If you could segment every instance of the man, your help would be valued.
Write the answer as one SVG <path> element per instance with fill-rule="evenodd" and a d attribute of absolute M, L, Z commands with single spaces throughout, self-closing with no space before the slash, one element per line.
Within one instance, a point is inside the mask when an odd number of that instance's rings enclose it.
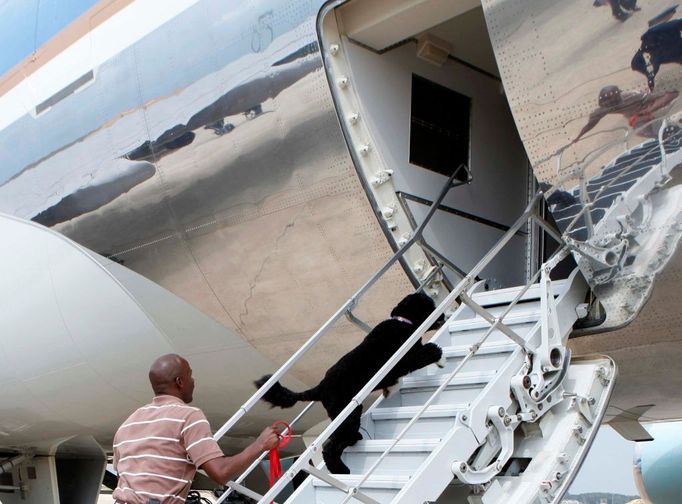
<path fill-rule="evenodd" d="M 611 7 L 613 17 L 622 22 L 626 21 L 632 13 L 642 10 L 636 6 L 637 0 L 595 0 L 593 4 L 596 7 L 607 5 Z"/>
<path fill-rule="evenodd" d="M 592 112 L 587 122 L 572 143 L 576 142 L 585 134 L 592 129 L 608 114 L 620 114 L 628 119 L 629 126 L 634 128 L 639 136 L 654 138 L 658 137 L 658 126 L 657 121 L 653 121 L 660 111 L 672 103 L 680 93 L 675 91 L 656 93 L 648 93 L 640 91 L 621 91 L 618 86 L 611 85 L 601 88 L 598 99 L 599 107 Z"/>
<path fill-rule="evenodd" d="M 682 19 L 676 19 L 665 22 L 658 22 L 646 31 L 641 37 L 641 45 L 630 62 L 632 70 L 639 72 L 646 76 L 649 89 L 653 90 L 655 86 L 655 79 L 661 65 L 671 63 L 682 64 Z"/>
<path fill-rule="evenodd" d="M 112 496 L 117 504 L 182 504 L 186 498 L 197 468 L 204 470 L 212 480 L 222 485 L 245 470 L 262 452 L 275 448 L 279 441 L 278 432 L 271 427 L 265 428 L 255 441 L 240 453 L 231 457 L 226 457 L 213 439 L 208 421 L 201 410 L 187 405 L 193 400 L 194 381 L 189 363 L 179 355 L 169 354 L 159 357 L 152 365 L 149 372 L 149 378 L 155 397 L 151 403 L 138 409 L 119 428 L 114 439 L 114 467 L 118 474 L 118 484 Z"/>

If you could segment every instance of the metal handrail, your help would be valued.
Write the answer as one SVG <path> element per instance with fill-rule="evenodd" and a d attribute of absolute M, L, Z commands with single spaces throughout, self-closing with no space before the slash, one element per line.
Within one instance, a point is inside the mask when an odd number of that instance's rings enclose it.
<path fill-rule="evenodd" d="M 577 223 L 584 214 L 586 214 L 586 218 L 587 238 L 593 236 L 594 232 L 594 223 L 592 222 L 591 209 L 604 191 L 611 187 L 630 172 L 638 162 L 648 155 L 659 149 L 661 156 L 661 164 L 666 163 L 666 159 L 662 132 L 665 126 L 665 121 L 659 130 L 659 134 L 657 139 L 657 144 L 646 150 L 635 159 L 631 161 L 628 167 L 606 184 L 602 185 L 594 196 L 594 198 L 590 198 L 585 183 L 584 169 L 580 170 L 581 198 L 582 207 L 568 225 L 564 234 L 567 234 Z M 579 164 L 589 164 L 601 154 L 620 142 L 615 141 L 608 142 L 586 156 Z M 626 129 L 625 142 L 632 132 L 632 130 Z M 649 125 L 648 122 L 634 131 L 638 131 Z M 557 163 L 560 163 L 562 152 L 557 158 Z M 561 183 L 560 179 L 555 186 L 556 187 Z M 614 131 L 620 129 L 615 127 Z M 559 167 L 557 167 L 557 174 L 559 171 Z M 547 193 L 551 194 L 552 190 Z"/>
<path fill-rule="evenodd" d="M 558 249 L 529 280 L 523 288 L 518 292 L 513 301 L 509 304 L 501 315 L 497 317 L 492 316 L 483 318 L 489 319 L 491 325 L 484 335 L 470 347 L 470 350 L 462 360 L 433 393 L 425 403 L 406 425 L 401 430 L 386 449 L 366 472 L 356 486 L 360 488 L 388 455 L 391 451 L 403 438 L 409 430 L 421 417 L 453 379 L 476 354 L 481 346 L 504 319 L 518 303 L 523 296 L 536 281 L 544 269 L 544 265 L 551 265 L 550 271 L 559 263 L 553 261 L 569 249 L 565 246 Z M 543 219 L 536 215 L 529 215 L 556 239 L 561 239 Z M 566 232 L 570 231 L 577 219 L 573 219 Z M 341 504 L 348 502 L 352 496 L 348 495 Z M 467 296 L 460 294 L 461 298 L 467 304 Z M 662 141 L 659 137 L 659 147 L 663 150 Z M 648 151 L 641 156 L 645 156 L 652 151 Z M 601 188 L 597 196 L 605 189 Z M 661 156 L 663 163 L 664 159 L 663 152 Z M 607 186 L 611 185 L 613 180 Z"/>
<path fill-rule="evenodd" d="M 498 323 L 493 323 L 482 337 L 475 343 L 471 346 L 469 351 L 441 385 L 436 389 L 425 403 L 407 424 L 398 434 L 392 442 L 367 471 L 357 485 L 358 488 L 362 486 L 385 458 L 391 451 L 402 439 L 409 430 L 421 417 L 451 382 L 454 378 L 470 360 L 474 357 L 481 347 L 496 328 Z M 503 320 L 519 302 L 523 296 L 536 281 L 542 272 L 543 268 L 540 268 L 528 281 L 524 287 L 517 293 L 515 297 L 500 316 L 497 318 L 497 322 Z M 552 256 L 545 264 L 552 262 L 552 259 L 562 253 L 566 247 L 562 247 L 556 251 Z M 343 500 L 341 504 L 345 504 L 353 496 L 349 495 Z"/>
<path fill-rule="evenodd" d="M 242 483 L 248 476 L 264 459 L 269 452 L 263 452 L 248 468 L 244 470 L 236 480 L 227 482 L 228 487 L 218 502 L 223 502 L 233 490 L 240 490 L 238 487 L 229 485 L 232 483 L 238 485 Z M 302 417 L 306 415 L 314 405 L 314 402 L 309 402 L 305 407 L 289 424 L 292 429 Z M 289 429 L 285 428 L 281 434 L 284 435 L 288 434 Z"/>
<path fill-rule="evenodd" d="M 553 231 L 549 224 L 533 212 L 543 193 L 538 191 L 522 215 L 497 243 L 457 285 L 423 323 L 358 393 L 342 411 L 307 448 L 294 463 L 286 475 L 282 478 L 261 498 L 260 503 L 270 502 L 297 473 L 307 465 L 312 456 L 331 435 L 362 402 L 391 369 L 423 335 L 437 318 L 471 285 L 477 274 L 481 272 L 510 240 L 528 219 L 535 219 L 546 231 Z M 264 395 L 271 386 L 283 376 L 304 353 L 344 314 L 348 315 L 359 299 L 411 246 L 417 243 L 423 246 L 423 232 L 426 225 L 451 187 L 454 178 L 463 166 L 462 164 L 452 175 L 438 198 L 432 205 L 424 220 L 406 243 L 301 347 L 235 414 L 216 434 L 215 438 L 221 437 Z M 471 347 L 470 351 L 432 395 L 426 403 L 401 431 L 398 436 L 363 477 L 356 487 L 347 489 L 348 493 L 344 503 L 357 494 L 358 489 L 367 479 L 390 452 L 463 367 L 477 352 L 492 332 L 498 328 L 528 353 L 534 350 L 527 348 L 523 339 L 509 334 L 510 329 L 503 325 L 502 321 L 536 280 L 542 269 L 539 269 L 533 276 L 500 317 L 490 317 L 491 326 L 481 339 Z M 592 204 L 584 186 L 581 198 L 588 200 L 569 225 L 566 232 L 571 229 L 582 215 L 591 208 Z M 557 233 L 551 232 L 555 239 L 563 238 Z M 565 248 L 561 248 L 554 254 L 563 253 Z M 311 405 L 295 419 L 302 417 Z M 254 462 L 248 472 L 259 463 Z M 598 197 L 605 187 L 596 192 Z M 583 174 L 581 183 L 585 184 Z"/>
<path fill-rule="evenodd" d="M 405 244 L 397 250 L 389 260 L 332 315 L 301 347 L 298 351 L 287 360 L 257 391 L 250 399 L 246 401 L 220 429 L 212 436 L 216 441 L 223 437 L 265 394 L 333 325 L 338 319 L 345 315 L 348 309 L 354 307 L 359 299 L 390 267 L 402 257 L 407 250 L 418 241 L 429 221 L 437 209 L 438 205 L 444 198 L 452 187 L 452 182 L 461 169 L 468 169 L 465 165 L 461 164 L 448 179 L 440 194 L 429 210 L 424 220 Z"/>
<path fill-rule="evenodd" d="M 450 176 L 422 222 L 413 233 L 409 240 L 397 250 L 389 260 L 333 314 L 330 319 L 303 344 L 301 348 L 284 363 L 256 392 L 250 399 L 246 401 L 220 429 L 214 434 L 213 439 L 217 441 L 223 437 L 264 395 L 327 331 L 344 315 L 355 323 L 352 309 L 356 306 L 358 301 L 365 293 L 370 288 L 404 255 L 406 251 L 414 245 L 420 243 L 425 228 L 445 197 L 452 188 L 472 180 L 467 165 L 461 164 Z M 259 458 L 250 465 L 247 469 L 234 483 L 238 484 L 266 457 L 264 452 Z M 216 504 L 222 503 L 233 490 L 239 491 L 238 485 L 227 488 Z M 466 182 L 456 184 L 452 183 L 463 169 L 467 174 Z M 313 403 L 311 403 L 296 417 L 295 422 L 308 412 Z M 363 328 L 363 323 L 358 325 Z"/>
<path fill-rule="evenodd" d="M 286 485 L 308 462 L 312 458 L 313 454 L 318 452 L 322 445 L 331 435 L 364 400 L 395 365 L 427 331 L 464 290 L 473 284 L 475 278 L 492 260 L 507 243 L 514 237 L 516 233 L 525 223 L 535 208 L 543 193 L 539 191 L 532 199 L 524 212 L 496 244 L 458 284 L 446 297 L 431 314 L 412 334 L 384 365 L 377 372 L 353 398 L 348 404 L 337 416 L 307 448 L 292 465 L 287 473 L 275 483 L 259 502 L 259 504 L 264 504 L 273 500 Z M 357 492 L 359 488 L 355 487 L 349 491 Z"/>

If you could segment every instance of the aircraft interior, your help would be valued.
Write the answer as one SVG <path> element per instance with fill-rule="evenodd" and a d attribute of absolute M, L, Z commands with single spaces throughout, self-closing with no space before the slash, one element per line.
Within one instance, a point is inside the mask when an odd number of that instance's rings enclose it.
<path fill-rule="evenodd" d="M 397 244 L 410 227 L 395 210 L 398 205 L 419 222 L 440 189 L 444 175 L 449 175 L 463 163 L 469 168 L 472 180 L 450 192 L 431 224 L 433 246 L 454 262 L 446 275 L 451 282 L 458 278 L 456 270 L 468 271 L 523 211 L 537 187 L 525 152 L 508 105 L 493 52 L 480 2 L 389 2 L 378 0 L 357 0 L 327 10 L 320 24 L 321 40 L 327 51 L 325 62 L 332 91 L 345 135 L 366 188 L 382 213 L 387 232 Z M 523 282 L 537 267 L 541 255 L 552 251 L 553 245 L 536 227 L 530 226 L 520 232 L 484 272 L 492 287 L 509 286 Z M 394 189 L 389 191 L 370 174 L 388 173 Z"/>

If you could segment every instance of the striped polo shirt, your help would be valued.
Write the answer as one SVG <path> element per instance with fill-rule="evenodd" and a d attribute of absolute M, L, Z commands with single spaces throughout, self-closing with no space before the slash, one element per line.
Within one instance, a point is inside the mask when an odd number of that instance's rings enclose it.
<path fill-rule="evenodd" d="M 209 423 L 201 410 L 186 404 L 180 399 L 169 395 L 159 395 L 154 398 L 152 403 L 138 409 L 121 425 L 114 437 L 114 467 L 118 474 L 118 485 L 112 496 L 116 502 L 128 504 L 147 504 L 150 499 L 157 499 L 163 504 L 179 504 L 185 501 L 197 468 L 209 460 L 223 456 L 223 452 L 213 439 Z"/>

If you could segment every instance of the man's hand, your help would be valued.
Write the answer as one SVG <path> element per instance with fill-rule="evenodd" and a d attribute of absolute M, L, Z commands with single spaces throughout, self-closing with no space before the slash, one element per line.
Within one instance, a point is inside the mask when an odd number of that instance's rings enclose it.
<path fill-rule="evenodd" d="M 205 462 L 201 467 L 213 481 L 223 485 L 228 481 L 242 473 L 245 469 L 265 451 L 268 451 L 277 447 L 280 440 L 279 432 L 274 426 L 269 426 L 264 429 L 255 441 L 244 450 L 237 455 L 218 457 Z"/>
<path fill-rule="evenodd" d="M 256 442 L 262 451 L 268 451 L 273 449 L 277 447 L 280 440 L 280 436 L 278 430 L 272 426 L 267 426 L 261 433 L 257 438 Z"/>

